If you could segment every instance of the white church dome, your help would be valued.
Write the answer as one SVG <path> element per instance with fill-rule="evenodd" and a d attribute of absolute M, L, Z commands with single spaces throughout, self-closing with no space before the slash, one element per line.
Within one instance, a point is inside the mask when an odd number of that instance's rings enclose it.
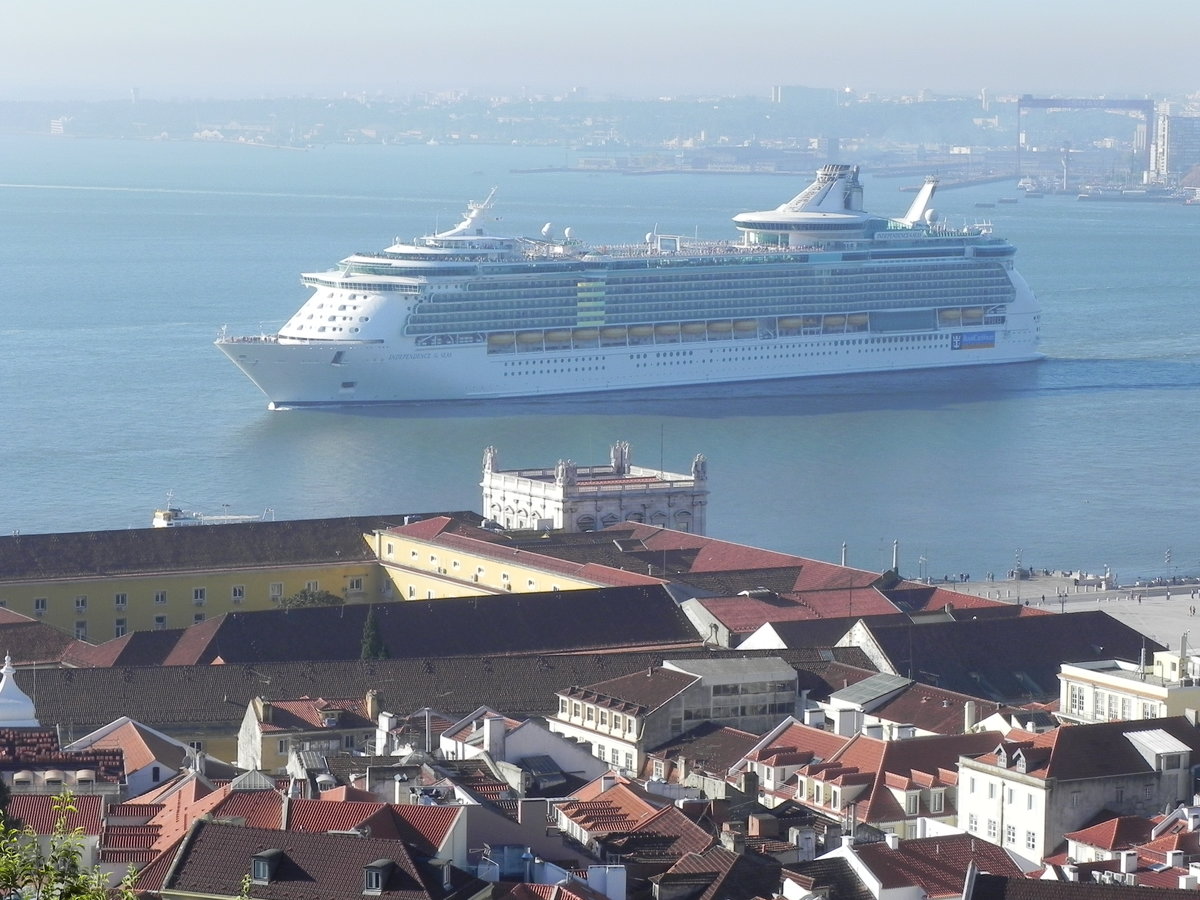
<path fill-rule="evenodd" d="M 0 682 L 0 727 L 18 728 L 41 727 L 35 716 L 34 702 L 18 687 L 14 678 L 15 669 L 12 665 L 10 656 L 6 653 L 4 666 L 0 673 L 4 676 Z"/>

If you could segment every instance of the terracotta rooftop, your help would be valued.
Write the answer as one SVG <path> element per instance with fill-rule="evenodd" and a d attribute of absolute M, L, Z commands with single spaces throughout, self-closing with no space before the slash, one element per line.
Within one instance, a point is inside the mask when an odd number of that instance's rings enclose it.
<path fill-rule="evenodd" d="M 391 515 L 243 523 L 204 528 L 153 528 L 42 534 L 23 534 L 0 537 L 0 581 L 14 581 L 225 569 L 258 568 L 266 564 L 329 563 L 376 559 L 363 536 L 404 520 L 404 514 Z M 455 513 L 460 517 L 481 521 L 473 513 Z"/>
<path fill-rule="evenodd" d="M 560 691 L 565 696 L 586 701 L 634 715 L 641 715 L 657 709 L 700 680 L 699 676 L 655 666 L 642 671 L 598 682 L 582 687 L 573 687 Z"/>
<path fill-rule="evenodd" d="M 1003 747 L 1009 767 L 1018 752 L 1026 759 L 1024 777 L 1064 781 L 1155 772 L 1154 766 L 1147 761 L 1131 738 L 1141 732 L 1158 732 L 1191 748 L 1192 754 L 1200 750 L 1200 730 L 1182 716 L 1168 718 L 1110 722 L 1065 726 L 1018 741 L 996 741 L 991 750 L 978 757 L 981 762 L 992 765 L 1000 764 L 999 750 Z"/>
<path fill-rule="evenodd" d="M 88 749 L 75 752 L 63 750 L 60 746 L 57 731 L 46 728 L 0 728 L 0 771 L 15 772 L 25 769 L 47 770 L 52 769 L 93 770 L 97 781 L 118 783 L 123 781 L 125 768 L 120 750 L 112 749 Z"/>
<path fill-rule="evenodd" d="M 376 723 L 366 715 L 366 696 L 358 697 L 329 699 L 304 697 L 293 699 L 270 700 L 270 721 L 262 723 L 263 732 L 302 731 L 325 728 L 327 716 L 337 721 L 335 727 L 341 729 L 356 729 L 373 728 Z"/>
<path fill-rule="evenodd" d="M 308 660 L 359 660 L 365 617 L 373 610 L 377 629 L 390 659 L 524 653 L 607 652 L 640 648 L 697 647 L 701 642 L 694 628 L 663 586 L 657 584 L 578 591 L 548 592 L 412 601 L 224 613 L 184 629 L 161 663 L 167 666 L 222 663 L 226 665 Z M 625 625 L 635 617 L 640 625 L 634 632 Z"/>
<path fill-rule="evenodd" d="M 894 850 L 884 842 L 855 845 L 854 850 L 870 872 L 879 880 L 882 890 L 916 887 L 924 891 L 929 898 L 957 897 L 961 894 L 968 866 L 973 862 L 982 869 L 994 874 L 1020 877 L 1024 874 L 1004 849 L 966 834 L 956 834 L 900 841 Z"/>
<path fill-rule="evenodd" d="M 389 862 L 380 896 L 386 900 L 430 900 L 441 895 L 440 881 L 433 872 L 420 869 L 401 841 L 366 838 L 350 835 L 271 831 L 197 821 L 184 842 L 162 890 L 231 897 L 240 896 L 242 878 L 249 869 L 252 856 L 262 853 L 271 853 L 272 870 L 268 882 L 253 884 L 252 895 L 263 900 L 331 900 L 344 897 L 360 900 L 364 892 L 364 868 L 384 859 Z"/>
<path fill-rule="evenodd" d="M 668 805 L 622 834 L 610 834 L 601 840 L 601 852 L 605 854 L 617 854 L 621 860 L 630 863 L 644 863 L 658 861 L 668 861 L 673 862 L 686 853 L 701 853 L 715 843 L 713 836 L 691 820 L 676 806 Z"/>
<path fill-rule="evenodd" d="M 732 766 L 745 756 L 759 740 L 759 736 L 737 729 L 710 722 L 703 722 L 678 736 L 647 751 L 648 757 L 643 777 L 653 777 L 653 759 L 662 760 L 666 765 L 665 777 L 668 782 L 679 781 L 679 763 L 682 759 L 688 772 L 699 771 L 724 777 Z"/>
<path fill-rule="evenodd" d="M 995 745 L 1001 736 L 998 732 L 981 732 L 959 735 L 918 737 L 895 741 L 884 741 L 858 734 L 850 738 L 840 750 L 827 759 L 831 767 L 845 767 L 870 777 L 871 787 L 854 805 L 858 820 L 867 823 L 892 822 L 930 814 L 922 795 L 922 805 L 916 815 L 909 815 L 887 786 L 886 779 L 889 774 L 910 778 L 917 772 L 937 777 L 941 771 L 955 771 L 961 755 L 976 755 Z M 948 800 L 939 816 L 953 815 L 954 811 Z"/>
<path fill-rule="evenodd" d="M 17 819 L 40 835 L 52 834 L 61 815 L 56 808 L 58 797 L 50 795 L 23 793 L 12 793 L 7 808 L 7 816 Z M 71 802 L 75 809 L 64 817 L 67 830 L 81 829 L 84 834 L 94 836 L 100 835 L 103 827 L 102 818 L 104 798 L 96 794 L 75 794 Z"/>
<path fill-rule="evenodd" d="M 1013 703 L 1058 697 L 1060 684 L 1058 678 L 1061 662 L 1083 662 L 1101 659 L 1138 659 L 1145 643 L 1148 653 L 1165 648 L 1100 610 L 1064 614 L 900 625 L 888 624 L 870 625 L 870 632 L 895 673 L 928 684 L 998 702 Z M 979 647 L 1003 647 L 1003 653 L 979 654 Z"/>
<path fill-rule="evenodd" d="M 1004 876 L 980 872 L 975 875 L 971 889 L 962 895 L 964 900 L 1127 900 L 1144 900 L 1149 893 L 1164 900 L 1195 900 L 1196 891 L 1158 887 L 1149 892 L 1146 887 L 1122 885 L 1056 881 Z"/>
<path fill-rule="evenodd" d="M 696 885 L 700 890 L 694 895 L 696 900 L 751 900 L 762 897 L 772 897 L 778 889 L 781 867 L 773 858 L 756 854 L 735 854 L 719 846 L 714 846 L 703 852 L 686 854 L 665 873 L 654 878 L 665 893 L 668 889 L 673 896 L 681 885 Z"/>
<path fill-rule="evenodd" d="M 1064 839 L 1110 851 L 1129 849 L 1139 846 L 1149 841 L 1155 823 L 1146 817 L 1138 816 L 1120 816 L 1084 829 L 1064 834 Z"/>

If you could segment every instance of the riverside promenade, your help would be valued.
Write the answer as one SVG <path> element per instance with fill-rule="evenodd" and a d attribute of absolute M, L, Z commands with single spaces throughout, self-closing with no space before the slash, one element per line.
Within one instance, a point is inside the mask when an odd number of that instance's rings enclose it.
<path fill-rule="evenodd" d="M 1200 584 L 1194 582 L 1168 585 L 1134 586 L 1106 589 L 1094 584 L 1076 585 L 1072 577 L 1056 573 L 1049 575 L 1036 574 L 1024 579 L 935 583 L 950 590 L 1038 608 L 1057 613 L 1099 609 L 1171 649 L 1179 649 L 1182 634 L 1188 632 L 1188 647 L 1200 646 Z"/>

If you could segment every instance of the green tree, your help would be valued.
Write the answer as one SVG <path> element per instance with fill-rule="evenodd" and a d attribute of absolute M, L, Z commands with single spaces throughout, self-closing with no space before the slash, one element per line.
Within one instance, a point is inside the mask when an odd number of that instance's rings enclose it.
<path fill-rule="evenodd" d="M 361 651 L 360 658 L 365 660 L 372 659 L 384 659 L 389 658 L 389 653 L 380 635 L 373 603 L 369 608 L 364 623 L 361 644 Z"/>
<path fill-rule="evenodd" d="M 342 605 L 347 601 L 343 598 L 326 590 L 314 590 L 305 588 L 290 596 L 282 599 L 279 604 L 280 608 L 298 608 Z"/>
<path fill-rule="evenodd" d="M 131 872 L 114 888 L 109 882 L 108 876 L 96 867 L 82 866 L 83 829 L 67 829 L 67 818 L 76 811 L 71 793 L 64 793 L 54 799 L 56 824 L 45 848 L 31 828 L 16 828 L 6 824 L 0 826 L 0 897 L 29 897 L 41 900 L 134 900 L 135 873 Z"/>

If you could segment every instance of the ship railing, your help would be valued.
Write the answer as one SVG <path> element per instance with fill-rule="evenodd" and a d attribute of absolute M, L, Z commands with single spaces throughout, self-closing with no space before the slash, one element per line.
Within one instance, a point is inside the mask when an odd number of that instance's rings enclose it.
<path fill-rule="evenodd" d="M 278 335 L 269 335 L 265 334 L 246 336 L 241 336 L 222 334 L 219 340 L 223 343 L 244 343 L 248 344 L 263 343 L 278 343 L 279 340 Z"/>

